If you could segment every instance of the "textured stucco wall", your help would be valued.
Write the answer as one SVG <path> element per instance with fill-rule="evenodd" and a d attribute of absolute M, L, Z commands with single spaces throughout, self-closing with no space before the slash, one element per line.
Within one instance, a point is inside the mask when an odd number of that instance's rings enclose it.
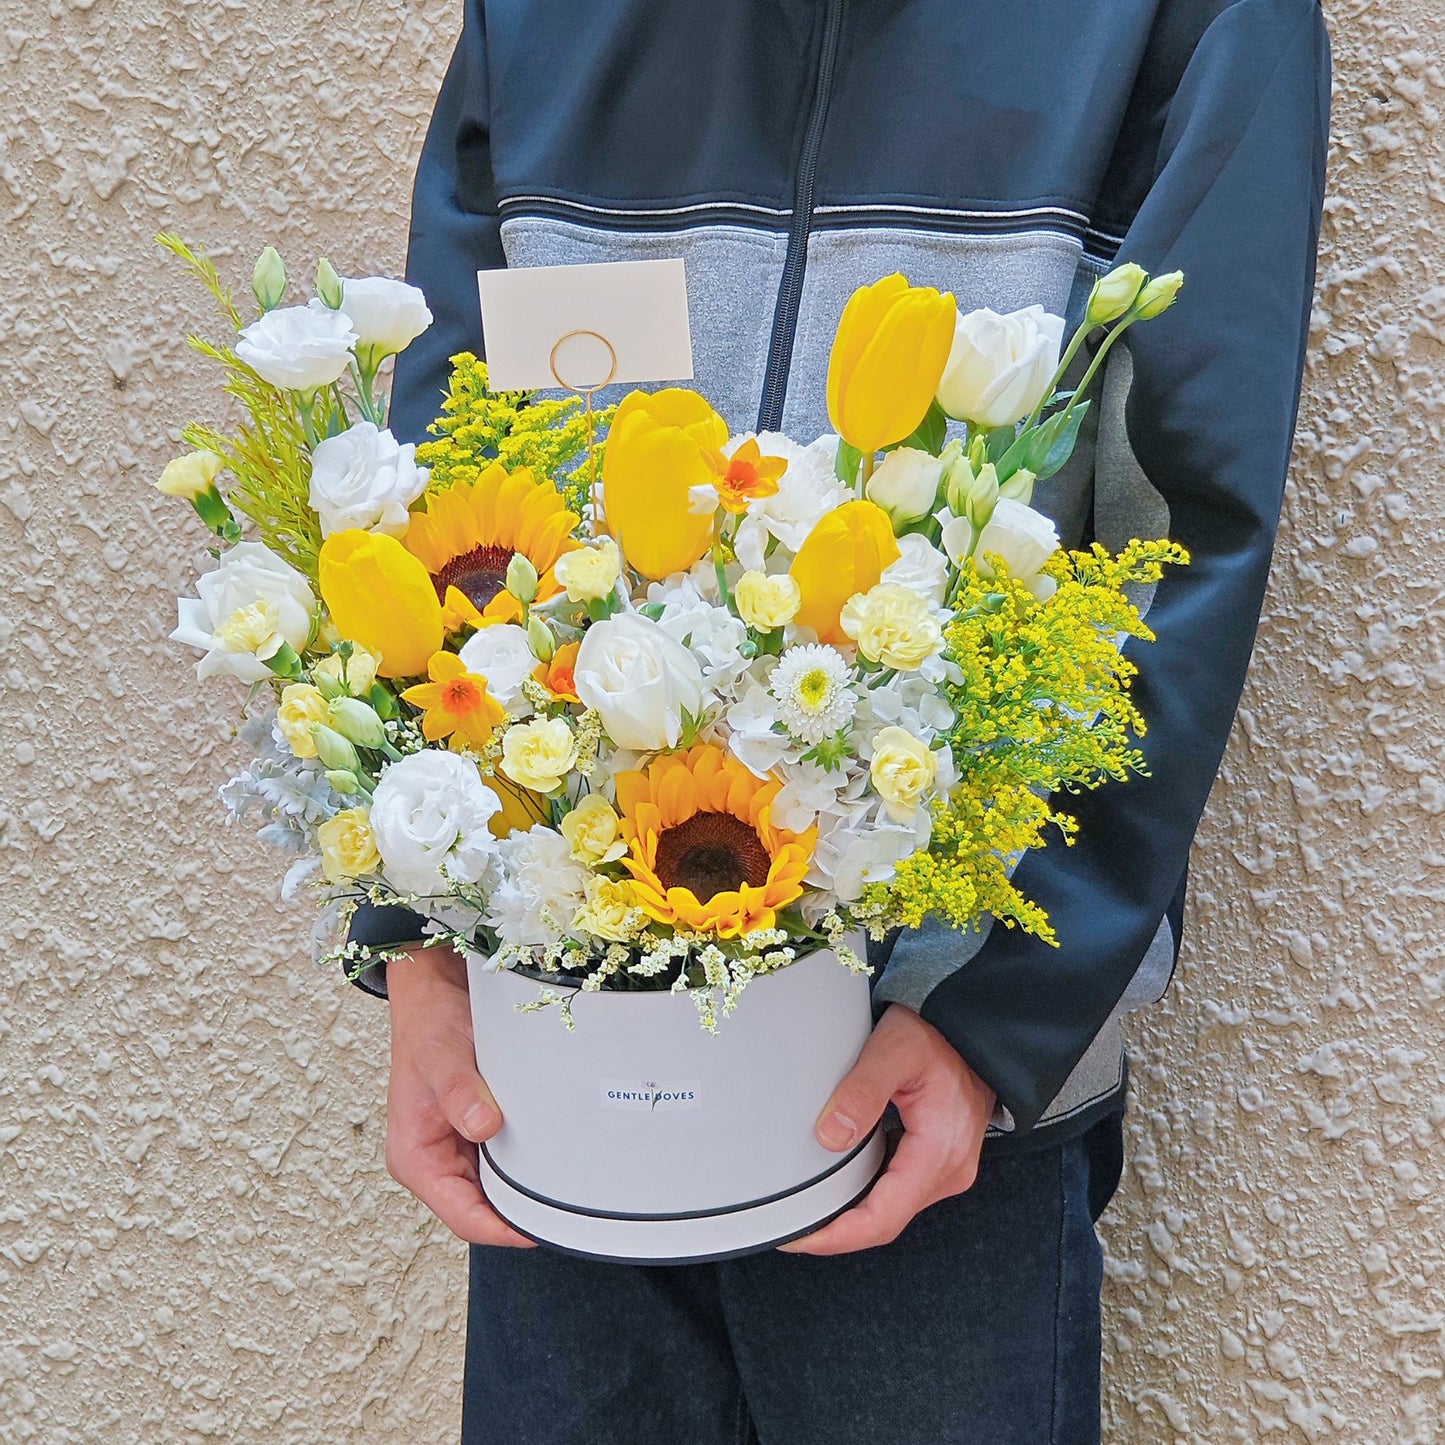
<path fill-rule="evenodd" d="M 0 918 L 7 940 L 0 1012 L 0 1441 L 447 1441 L 455 1439 L 464 1299 L 464 1250 L 386 1177 L 381 1162 L 385 1012 L 306 961 L 304 917 L 275 905 L 275 860 L 242 831 L 218 834 L 214 789 L 238 756 L 226 690 L 198 692 L 166 632 L 202 552 L 180 509 L 147 492 L 181 422 L 212 407 L 211 381 L 179 339 L 211 324 L 206 300 L 149 240 L 163 226 L 211 247 L 237 276 L 267 239 L 305 266 L 324 245 L 343 272 L 401 267 L 411 171 L 460 8 L 443 0 L 312 6 L 293 0 L 0 0 L 0 566 L 0 700 Z M 1338 72 L 1335 149 L 1313 358 L 1278 562 L 1243 713 L 1199 840 L 1186 956 L 1170 996 L 1137 1025 L 1129 1178 L 1109 1217 L 1107 1405 L 1113 1441 L 1335 1440 L 1363 1445 L 1444 1440 L 1445 1246 L 1435 1204 L 1445 1166 L 1441 1025 L 1445 864 L 1440 440 L 1445 182 L 1439 145 L 1441 0 L 1342 0 L 1331 7 Z"/>

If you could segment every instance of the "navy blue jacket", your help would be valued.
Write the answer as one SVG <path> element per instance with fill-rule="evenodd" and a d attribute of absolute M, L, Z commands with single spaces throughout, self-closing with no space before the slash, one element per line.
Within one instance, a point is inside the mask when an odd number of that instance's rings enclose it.
<path fill-rule="evenodd" d="M 1189 849 L 1236 713 L 1271 561 L 1302 377 L 1324 185 L 1330 97 L 1330 46 L 1317 0 L 1021 0 L 985 7 L 952 0 L 468 0 L 462 34 L 445 77 L 416 171 L 406 277 L 424 290 L 437 322 L 398 360 L 391 422 L 400 439 L 422 441 L 440 402 L 452 353 L 482 350 L 475 271 L 487 267 L 665 256 L 685 257 L 699 385 L 735 429 L 781 429 L 806 440 L 828 429 L 823 382 L 831 335 L 849 292 L 889 271 L 953 292 L 962 306 L 1008 310 L 1037 302 L 1076 322 L 1091 283 L 1117 257 L 1188 278 L 1176 307 L 1111 352 L 1084 437 L 1071 464 L 1034 493 L 1068 545 L 1170 534 L 1194 555 L 1143 598 L 1157 643 L 1131 643 L 1151 775 L 1067 799 L 1082 826 L 1078 841 L 1026 854 L 1014 880 L 1051 915 L 1061 947 L 989 921 L 978 936 L 925 926 L 880 952 L 875 1006 L 902 1001 L 939 1028 L 999 1095 L 994 1132 L 1074 1132 L 1117 1104 L 1124 1081 L 1121 1015 L 1163 993 L 1178 955 Z M 380 944 L 416 938 L 416 915 L 367 905 L 353 921 L 352 937 Z"/>

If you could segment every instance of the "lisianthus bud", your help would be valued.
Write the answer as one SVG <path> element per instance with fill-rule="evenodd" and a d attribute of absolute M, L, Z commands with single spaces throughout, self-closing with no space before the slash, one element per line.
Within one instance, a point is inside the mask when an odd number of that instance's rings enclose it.
<path fill-rule="evenodd" d="M 367 702 L 351 697 L 339 697 L 330 701 L 328 707 L 328 720 L 332 728 L 350 742 L 359 746 L 375 749 L 381 747 L 386 737 L 380 718 Z"/>
<path fill-rule="evenodd" d="M 318 265 L 316 284 L 317 294 L 325 306 L 334 312 L 342 307 L 343 287 L 341 279 L 329 259 L 323 257 Z"/>
<path fill-rule="evenodd" d="M 556 639 L 551 629 L 543 618 L 534 613 L 529 617 L 526 630 L 528 643 L 534 656 L 542 663 L 550 662 L 556 652 Z"/>
<path fill-rule="evenodd" d="M 285 267 L 275 246 L 267 245 L 260 254 L 253 270 L 252 285 L 253 293 L 261 310 L 266 313 L 276 307 L 283 298 L 286 285 Z"/>
<path fill-rule="evenodd" d="M 992 463 L 985 463 L 976 470 L 961 458 L 957 473 L 950 478 L 947 493 L 947 506 L 955 516 L 968 517 L 975 526 L 982 526 L 991 514 L 999 496 L 999 487 L 996 470 Z"/>
<path fill-rule="evenodd" d="M 529 604 L 536 598 L 539 582 L 539 576 L 536 568 L 529 558 L 522 553 L 515 553 L 507 566 L 505 577 L 506 590 L 521 603 L 525 605 Z"/>
<path fill-rule="evenodd" d="M 1031 501 L 1036 475 L 1025 468 L 1021 468 L 999 486 L 999 495 L 1028 505 Z"/>
<path fill-rule="evenodd" d="M 1085 325 L 1091 328 L 1108 324 L 1121 318 L 1133 305 L 1149 278 L 1143 268 L 1132 262 L 1128 262 L 1115 268 L 1097 281 L 1092 290 L 1086 312 Z"/>
<path fill-rule="evenodd" d="M 899 446 L 887 453 L 867 481 L 866 498 L 887 511 L 896 530 L 922 519 L 933 510 L 942 470 L 940 460 L 925 450 Z"/>
<path fill-rule="evenodd" d="M 346 770 L 333 769 L 325 771 L 325 777 L 334 790 L 343 795 L 353 795 L 363 792 L 355 774 Z"/>
<path fill-rule="evenodd" d="M 1172 305 L 1184 281 L 1183 271 L 1175 271 L 1152 279 L 1142 290 L 1137 301 L 1137 313 L 1140 319 L 1152 319 L 1161 314 Z"/>
<path fill-rule="evenodd" d="M 316 747 L 317 755 L 326 769 L 357 773 L 360 767 L 360 761 L 354 748 L 348 739 L 325 724 L 317 723 L 311 726 L 312 737 Z"/>
<path fill-rule="evenodd" d="M 175 458 L 166 465 L 155 484 L 158 490 L 165 494 L 192 501 L 197 497 L 213 488 L 216 477 L 224 464 L 223 458 L 212 450 L 200 449 Z"/>

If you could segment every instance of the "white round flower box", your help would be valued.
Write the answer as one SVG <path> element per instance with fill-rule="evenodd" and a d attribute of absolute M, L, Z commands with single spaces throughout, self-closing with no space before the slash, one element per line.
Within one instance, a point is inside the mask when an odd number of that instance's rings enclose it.
<path fill-rule="evenodd" d="M 881 1128 L 844 1156 L 826 1149 L 815 1140 L 814 1126 L 834 1088 L 852 1067 L 872 1027 L 868 978 L 841 965 L 831 950 L 822 950 L 751 981 L 713 1035 L 701 1028 L 693 999 L 667 990 L 574 992 L 574 1030 L 565 1028 L 555 1006 L 524 1013 L 516 1005 L 540 998 L 540 982 L 469 955 L 469 984 L 478 1066 L 497 1099 L 505 1122 L 479 1149 L 480 1182 L 491 1204 L 514 1228 L 545 1245 L 589 1258 L 659 1264 L 722 1259 L 760 1251 L 810 1232 L 851 1205 L 868 1190 L 884 1160 Z"/>

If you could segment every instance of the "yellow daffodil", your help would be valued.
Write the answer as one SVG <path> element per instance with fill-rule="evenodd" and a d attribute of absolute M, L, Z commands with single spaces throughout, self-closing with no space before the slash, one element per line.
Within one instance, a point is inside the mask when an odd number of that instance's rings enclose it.
<path fill-rule="evenodd" d="M 544 602 L 560 591 L 553 569 L 559 557 L 581 545 L 571 536 L 579 521 L 549 481 L 538 480 L 527 467 L 510 472 L 499 463 L 489 467 L 474 481 L 460 481 L 429 498 L 425 511 L 413 512 L 402 543 L 425 566 L 444 605 L 444 622 L 448 632 L 490 621 L 515 621 L 521 618 L 521 604 L 507 588 L 507 576 L 515 558 L 522 558 L 538 575 L 535 600 Z"/>
<path fill-rule="evenodd" d="M 793 562 L 789 572 L 799 586 L 803 600 L 794 620 L 797 626 L 814 628 L 821 642 L 832 644 L 850 641 L 840 626 L 840 612 L 853 595 L 867 592 L 879 582 L 883 570 L 902 555 L 887 513 L 871 501 L 854 499 L 826 514 L 808 535 Z"/>
<path fill-rule="evenodd" d="M 331 618 L 341 633 L 381 659 L 377 669 L 382 677 L 416 676 L 425 671 L 429 659 L 443 641 L 442 610 L 426 567 L 393 537 L 350 528 L 328 537 L 321 547 L 318 562 L 318 585 Z"/>
<path fill-rule="evenodd" d="M 856 290 L 843 310 L 831 353 L 827 382 L 827 402 L 833 427 L 844 440 L 867 455 L 909 437 L 927 415 L 949 357 L 958 311 L 952 294 L 912 285 L 898 273 Z"/>
<path fill-rule="evenodd" d="M 634 390 L 618 407 L 607 437 L 603 474 L 606 525 L 631 567 L 652 581 L 692 566 L 708 550 L 714 518 L 691 511 L 689 489 L 713 484 L 716 475 L 707 458 L 726 442 L 727 425 L 701 396 L 687 389 L 669 388 L 650 394 Z"/>
<path fill-rule="evenodd" d="M 777 912 L 800 898 L 816 840 L 816 827 L 797 834 L 773 825 L 770 811 L 782 784 L 776 779 L 759 779 L 736 758 L 711 744 L 699 744 L 686 752 L 658 757 L 645 770 L 622 772 L 615 778 L 622 832 L 630 851 L 620 861 L 631 875 L 635 904 L 657 922 L 728 938 L 775 926 Z"/>
<path fill-rule="evenodd" d="M 730 458 L 717 451 L 705 453 L 705 460 L 714 474 L 714 482 L 721 507 L 734 514 L 744 513 L 750 500 L 777 494 L 779 479 L 787 468 L 786 458 L 763 455 L 756 438 L 748 438 L 738 446 Z"/>
<path fill-rule="evenodd" d="M 449 738 L 449 747 L 458 751 L 467 746 L 480 750 L 490 739 L 495 728 L 505 718 L 505 709 L 491 696 L 485 676 L 472 673 L 455 653 L 438 651 L 428 660 L 429 681 L 405 689 L 401 694 L 402 699 L 425 711 L 422 722 L 423 734 L 430 743 Z"/>

